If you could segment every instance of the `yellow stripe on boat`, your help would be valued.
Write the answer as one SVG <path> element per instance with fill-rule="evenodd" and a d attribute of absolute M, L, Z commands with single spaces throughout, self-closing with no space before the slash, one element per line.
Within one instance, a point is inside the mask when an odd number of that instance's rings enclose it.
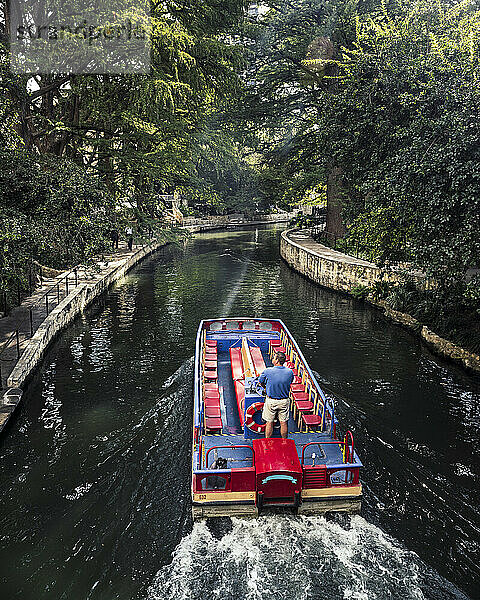
<path fill-rule="evenodd" d="M 357 486 L 343 487 L 333 487 L 313 489 L 302 489 L 301 497 L 303 498 L 320 497 L 325 498 L 351 496 L 358 496 L 362 494 L 362 485 Z"/>
<path fill-rule="evenodd" d="M 204 492 L 200 493 L 193 493 L 193 501 L 196 502 L 225 502 L 223 501 L 235 503 L 234 502 L 249 500 L 255 500 L 255 492 Z"/>

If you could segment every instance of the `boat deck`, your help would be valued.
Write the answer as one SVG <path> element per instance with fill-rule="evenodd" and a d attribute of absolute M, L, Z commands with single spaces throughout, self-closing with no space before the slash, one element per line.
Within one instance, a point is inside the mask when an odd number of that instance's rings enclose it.
<path fill-rule="evenodd" d="M 316 432 L 302 433 L 297 431 L 289 433 L 289 437 L 295 442 L 300 461 L 302 457 L 302 450 L 305 445 L 312 442 L 319 445 L 311 445 L 305 450 L 304 459 L 304 465 L 313 465 L 312 453 L 316 454 L 315 465 L 331 465 L 344 464 L 343 456 L 340 444 L 334 444 L 330 443 L 332 440 L 329 434 Z M 229 448 L 229 446 L 244 445 L 252 447 L 253 439 L 244 439 L 243 434 L 235 435 L 226 433 L 216 434 L 204 435 L 205 457 L 210 448 L 221 447 L 218 451 L 218 455 L 228 460 L 228 468 L 239 468 L 252 466 L 252 452 L 246 448 Z M 203 468 L 208 468 L 214 460 L 214 451 L 211 451 L 208 458 L 209 465 Z"/>
<path fill-rule="evenodd" d="M 229 468 L 236 468 L 252 466 L 252 453 L 246 448 L 228 448 L 228 446 L 245 445 L 252 447 L 252 439 L 245 439 L 240 421 L 231 367 L 229 350 L 218 351 L 218 384 L 220 392 L 222 421 L 225 425 L 220 433 L 204 434 L 204 448 L 205 456 L 209 449 L 219 446 L 227 446 L 219 451 L 218 455 L 228 459 Z M 316 454 L 315 465 L 326 464 L 330 465 L 343 463 L 343 456 L 340 444 L 332 444 L 331 436 L 327 433 L 313 432 L 301 433 L 291 414 L 288 425 L 289 437 L 295 441 L 300 461 L 303 447 L 309 443 L 317 443 L 321 446 L 309 446 L 305 452 L 305 465 L 313 465 L 312 453 Z M 262 350 L 262 356 L 267 367 L 273 366 L 266 350 Z M 203 468 L 208 468 L 214 460 L 214 451 L 209 454 L 209 465 Z M 280 437 L 279 429 L 275 428 L 273 437 Z"/>

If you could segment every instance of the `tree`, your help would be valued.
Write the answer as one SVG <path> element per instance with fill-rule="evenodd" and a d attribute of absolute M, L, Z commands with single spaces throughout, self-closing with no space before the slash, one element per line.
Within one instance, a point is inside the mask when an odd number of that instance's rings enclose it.
<path fill-rule="evenodd" d="M 445 323 L 445 330 L 453 331 L 451 323 L 462 320 L 478 328 L 478 295 L 472 292 L 475 282 L 468 282 L 467 269 L 480 263 L 480 147 L 479 112 L 480 104 L 479 69 L 480 9 L 476 1 L 417 1 L 341 2 L 333 0 L 328 2 L 271 3 L 270 13 L 252 30 L 257 43 L 252 64 L 257 80 L 251 91 L 247 116 L 257 129 L 257 148 L 262 152 L 263 172 L 272 198 L 300 203 L 314 186 L 328 182 L 329 209 L 328 228 L 347 231 L 346 245 L 362 248 L 371 258 L 384 264 L 403 258 L 435 282 L 423 299 L 414 304 L 431 323 Z M 337 210 L 331 211 L 333 198 Z"/>
<path fill-rule="evenodd" d="M 245 7 L 243 0 L 189 0 L 185 2 L 153 2 L 151 8 L 151 71 L 146 74 L 36 74 L 17 75 L 10 70 L 8 48 L 9 4 L 4 2 L 4 24 L 0 47 L 0 85 L 3 93 L 0 99 L 0 134 L 6 148 L 0 157 L 0 187 L 4 194 L 0 202 L 0 216 L 5 224 L 3 259 L 8 251 L 16 259 L 3 262 L 2 278 L 9 282 L 21 277 L 28 256 L 57 267 L 87 259 L 104 248 L 115 219 L 115 207 L 130 205 L 139 222 L 157 217 L 162 209 L 160 194 L 182 187 L 188 191 L 203 176 L 197 171 L 205 152 L 200 143 L 208 121 L 224 100 L 237 91 L 242 63 L 242 47 L 231 42 L 230 35 L 242 23 Z"/>
<path fill-rule="evenodd" d="M 246 119 L 258 130 L 257 145 L 264 158 L 265 191 L 273 202 L 292 204 L 301 202 L 319 185 L 328 185 L 330 220 L 339 233 L 343 228 L 340 210 L 334 211 L 335 205 L 340 206 L 341 195 L 340 168 L 330 150 L 331 144 L 323 139 L 320 128 L 323 113 L 331 95 L 337 94 L 336 72 L 339 49 L 353 39 L 355 31 L 355 15 L 359 2 L 326 2 L 302 0 L 293 6 L 287 2 L 269 3 L 270 9 L 265 18 L 251 27 L 248 33 L 254 41 L 251 63 L 252 84 L 247 99 Z"/>

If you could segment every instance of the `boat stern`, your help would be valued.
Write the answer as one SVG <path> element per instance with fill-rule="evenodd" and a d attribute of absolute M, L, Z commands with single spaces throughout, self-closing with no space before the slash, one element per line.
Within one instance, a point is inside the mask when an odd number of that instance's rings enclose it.
<path fill-rule="evenodd" d="M 256 503 L 259 510 L 268 507 L 287 507 L 298 508 L 301 501 L 302 485 L 302 470 L 295 444 L 291 439 L 272 438 L 254 439 L 253 441 L 256 469 Z"/>

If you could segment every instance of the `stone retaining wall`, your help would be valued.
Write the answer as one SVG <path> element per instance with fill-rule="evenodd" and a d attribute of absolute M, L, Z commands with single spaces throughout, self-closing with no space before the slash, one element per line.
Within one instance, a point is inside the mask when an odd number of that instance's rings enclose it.
<path fill-rule="evenodd" d="M 280 253 L 289 266 L 314 282 L 328 288 L 347 293 L 351 293 L 352 288 L 359 285 L 370 286 L 377 281 L 400 281 L 394 273 L 384 274 L 380 268 L 366 261 L 361 261 L 325 248 L 325 253 L 305 247 L 289 238 L 290 231 L 286 231 L 281 234 Z M 385 316 L 394 322 L 416 333 L 436 354 L 454 361 L 471 371 L 480 372 L 480 356 L 469 352 L 436 334 L 410 315 L 393 310 L 383 300 L 378 302 L 366 300 L 384 312 Z M 315 245 L 320 249 L 322 245 Z"/>
<path fill-rule="evenodd" d="M 355 262 L 348 263 L 332 256 L 323 255 L 306 248 L 290 239 L 287 232 L 282 232 L 280 244 L 280 253 L 283 259 L 294 269 L 322 286 L 349 293 L 354 286 L 363 285 L 368 286 L 382 279 L 382 274 L 380 269 L 374 265 L 362 264 Z"/>
<path fill-rule="evenodd" d="M 156 241 L 144 246 L 131 255 L 120 265 L 113 266 L 95 282 L 90 284 L 82 284 L 77 287 L 62 301 L 52 311 L 39 327 L 29 342 L 7 381 L 7 387 L 20 387 L 40 361 L 46 349 L 55 336 L 91 303 L 94 299 L 108 288 L 113 283 L 125 275 L 131 268 L 145 257 L 165 245 L 165 241 Z"/>

